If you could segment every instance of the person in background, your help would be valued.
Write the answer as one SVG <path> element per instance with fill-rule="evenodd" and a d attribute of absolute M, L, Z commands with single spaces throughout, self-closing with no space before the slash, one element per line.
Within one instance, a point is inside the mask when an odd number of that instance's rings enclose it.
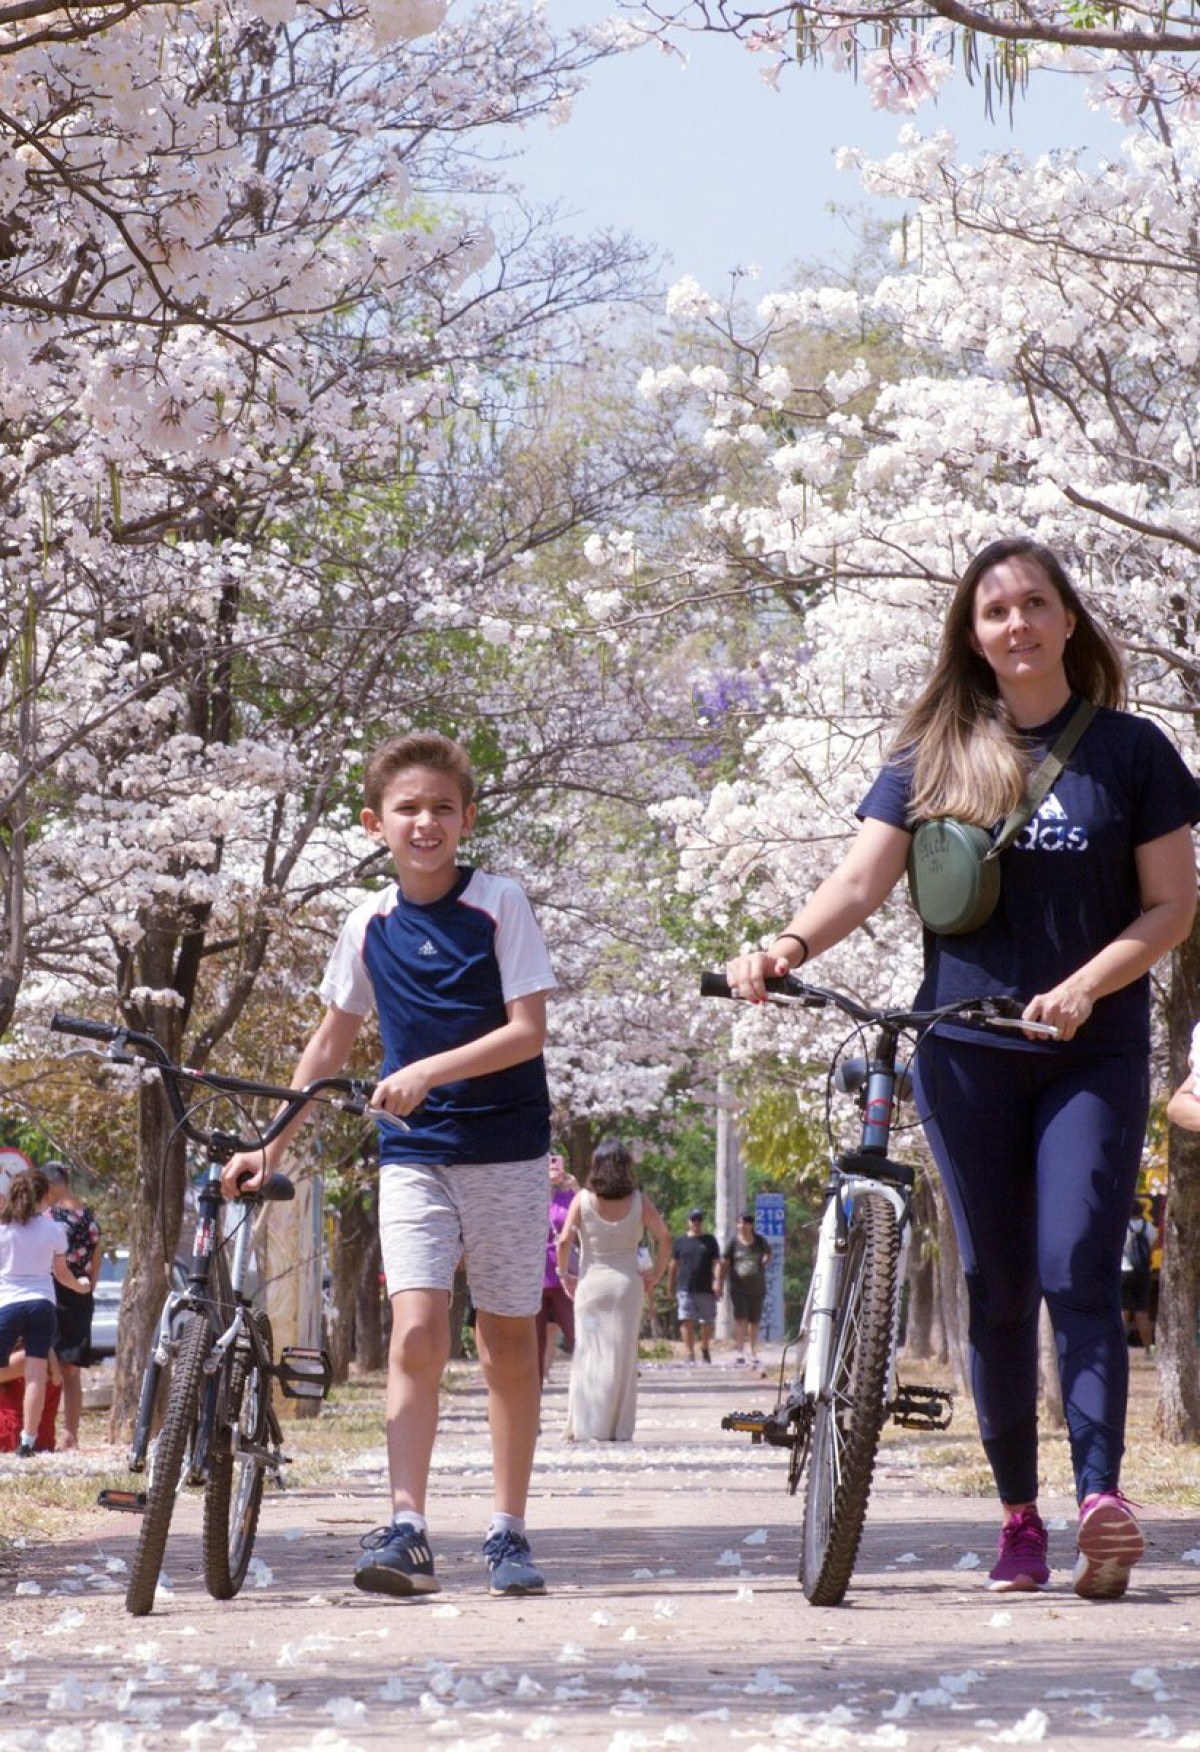
<path fill-rule="evenodd" d="M 47 1212 L 51 1186 L 41 1169 L 32 1168 L 15 1176 L 0 1203 L 0 1368 L 8 1364 L 19 1343 L 24 1343 L 24 1386 L 21 1429 L 15 1453 L 23 1459 L 35 1454 L 46 1394 L 48 1361 L 54 1343 L 57 1319 L 54 1284 L 60 1282 L 82 1294 L 90 1290 L 90 1280 L 75 1277 L 65 1262 L 67 1242 L 63 1228 Z"/>
<path fill-rule="evenodd" d="M 64 1451 L 78 1447 L 82 1406 L 82 1369 L 89 1363 L 94 1299 L 94 1287 L 82 1294 L 60 1282 L 56 1282 L 57 1316 L 56 1356 L 61 1369 L 63 1446 Z M 51 1186 L 50 1215 L 63 1226 L 67 1237 L 66 1262 L 75 1276 L 96 1285 L 103 1252 L 100 1227 L 94 1212 L 80 1201 L 71 1188 L 69 1167 L 60 1161 L 44 1163 L 42 1170 Z"/>
<path fill-rule="evenodd" d="M 899 726 L 886 764 L 858 807 L 861 827 L 848 852 L 765 950 L 747 950 L 728 963 L 729 985 L 752 1002 L 765 1001 L 765 978 L 785 976 L 848 936 L 882 907 L 905 872 L 914 833 L 927 820 L 955 817 L 991 833 L 1019 802 L 1033 773 L 1086 701 L 1098 708 L 1034 815 L 996 860 L 1002 879 L 994 912 L 972 931 L 924 934 L 924 977 L 913 1005 L 921 1010 L 984 994 L 1014 998 L 1025 1021 L 1050 1026 L 1055 1036 L 1005 1035 L 946 1021 L 923 1034 L 914 1060 L 919 1111 L 952 1211 L 968 1289 L 971 1381 L 982 1439 L 1001 1503 L 999 1550 L 987 1584 L 996 1591 L 1033 1592 L 1049 1584 L 1048 1534 L 1038 1512 L 1038 1314 L 1044 1298 L 1054 1328 L 1078 1503 L 1074 1592 L 1085 1600 L 1121 1597 L 1146 1545 L 1131 1505 L 1120 1489 L 1130 1370 L 1119 1282 L 1125 1227 L 1141 1163 L 1150 1094 L 1150 969 L 1190 933 L 1198 894 L 1192 826 L 1200 817 L 1200 785 L 1159 726 L 1126 710 L 1123 658 L 1052 551 L 1026 537 L 995 541 L 974 556 L 951 593 L 933 671 Z"/>
<path fill-rule="evenodd" d="M 747 1347 L 751 1364 L 758 1364 L 757 1342 L 766 1290 L 766 1268 L 772 1258 L 772 1251 L 766 1239 L 755 1231 L 753 1211 L 747 1207 L 740 1215 L 735 1233 L 727 1244 L 723 1254 L 723 1280 L 729 1288 L 735 1331 L 735 1364 L 744 1365 L 747 1361 Z"/>
<path fill-rule="evenodd" d="M 637 1188 L 632 1156 L 626 1145 L 614 1137 L 604 1140 L 593 1154 L 587 1186 L 573 1197 L 558 1243 L 559 1272 L 575 1303 L 578 1324 L 563 1440 L 631 1441 L 634 1433 L 637 1406 L 638 1344 L 646 1296 L 663 1276 L 671 1236 L 652 1201 Z M 649 1235 L 652 1251 L 648 1268 L 638 1264 L 643 1237 Z M 579 1277 L 571 1271 L 570 1257 L 573 1244 L 579 1248 Z"/>
<path fill-rule="evenodd" d="M 674 1241 L 668 1276 L 668 1293 L 676 1299 L 677 1313 L 687 1361 L 694 1364 L 697 1332 L 704 1362 L 711 1363 L 711 1342 L 715 1324 L 716 1298 L 720 1285 L 721 1256 L 717 1238 L 703 1230 L 704 1210 L 698 1206 L 689 1212 L 686 1232 Z"/>
<path fill-rule="evenodd" d="M 1200 1075 L 1200 1023 L 1196 1023 L 1193 1033 L 1189 1062 L 1189 1074 L 1170 1098 L 1166 1110 L 1168 1120 L 1182 1129 L 1200 1131 L 1200 1092 L 1197 1088 L 1197 1080 Z"/>
<path fill-rule="evenodd" d="M 1148 1217 L 1144 1199 L 1136 1198 L 1132 1203 L 1122 1260 L 1122 1301 L 1141 1346 L 1148 1351 L 1152 1348 L 1153 1336 L 1149 1311 L 1152 1282 L 1152 1255 L 1158 1240 L 1158 1231 Z"/>
<path fill-rule="evenodd" d="M 573 1176 L 568 1174 L 562 1154 L 551 1153 L 549 1157 L 549 1223 L 541 1305 L 537 1318 L 538 1347 L 543 1387 L 549 1376 L 555 1345 L 555 1331 L 561 1332 L 568 1356 L 573 1352 L 575 1340 L 574 1306 L 559 1274 L 557 1259 L 557 1245 L 574 1196 L 578 1188 Z"/>

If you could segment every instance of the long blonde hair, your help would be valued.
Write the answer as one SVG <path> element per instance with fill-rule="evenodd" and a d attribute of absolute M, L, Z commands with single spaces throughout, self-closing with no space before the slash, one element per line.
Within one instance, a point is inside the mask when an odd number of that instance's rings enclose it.
<path fill-rule="evenodd" d="M 928 681 L 902 721 L 890 753 L 913 763 L 914 779 L 909 811 L 910 823 L 948 814 L 987 828 L 1018 804 L 1029 773 L 1029 757 L 1001 697 L 994 672 L 972 642 L 976 590 L 984 573 L 1012 557 L 1025 557 L 1036 563 L 1076 623 L 1063 657 L 1066 676 L 1072 692 L 1101 706 L 1121 707 L 1125 700 L 1124 663 L 1116 644 L 1086 608 L 1057 556 L 1049 549 L 1025 537 L 993 541 L 970 561 L 960 580 L 945 619 L 938 656 Z"/>

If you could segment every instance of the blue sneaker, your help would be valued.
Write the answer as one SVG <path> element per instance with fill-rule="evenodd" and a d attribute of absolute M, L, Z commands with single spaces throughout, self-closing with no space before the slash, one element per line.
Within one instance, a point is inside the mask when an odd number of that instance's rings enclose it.
<path fill-rule="evenodd" d="M 440 1592 L 440 1585 L 434 1573 L 433 1555 L 425 1532 L 406 1523 L 379 1528 L 361 1539 L 364 1555 L 356 1562 L 353 1581 L 363 1591 L 403 1597 Z"/>
<path fill-rule="evenodd" d="M 493 1596 L 520 1596 L 545 1593 L 545 1579 L 533 1563 L 529 1541 L 522 1535 L 507 1529 L 490 1533 L 484 1541 L 483 1550 L 489 1573 L 489 1591 Z"/>

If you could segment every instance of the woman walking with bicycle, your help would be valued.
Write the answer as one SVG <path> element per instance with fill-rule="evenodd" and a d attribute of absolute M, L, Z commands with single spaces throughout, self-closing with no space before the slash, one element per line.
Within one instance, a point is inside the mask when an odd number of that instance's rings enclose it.
<path fill-rule="evenodd" d="M 921 1116 L 953 1215 L 969 1291 L 971 1383 L 984 1446 L 1002 1504 L 1002 1529 L 989 1587 L 1028 1592 L 1048 1584 L 1047 1535 L 1037 1509 L 1037 1317 L 1044 1297 L 1053 1323 L 1080 1511 L 1074 1589 L 1083 1598 L 1118 1598 L 1145 1542 L 1119 1484 L 1129 1383 L 1119 1276 L 1125 1225 L 1140 1163 L 1149 1099 L 1149 969 L 1189 933 L 1196 905 L 1196 868 L 1190 828 L 1200 817 L 1200 786 L 1157 727 L 1125 712 L 1123 662 L 1052 552 L 1028 539 L 993 542 L 969 563 L 950 604 L 933 673 L 899 726 L 888 761 L 857 811 L 863 824 L 848 854 L 764 952 L 743 953 L 728 963 L 729 984 L 750 1001 L 763 1001 L 765 986 L 843 939 L 883 904 L 908 865 L 921 824 L 939 822 L 938 861 L 970 851 L 971 826 L 992 838 L 991 891 L 977 907 L 925 929 L 925 973 L 914 1007 L 933 1008 L 974 994 L 1016 997 L 1026 1021 L 1053 1025 L 1058 1038 L 999 1038 L 969 1024 L 943 1022 L 922 1040 L 914 1065 Z M 926 920 L 931 912 L 919 881 L 914 892 Z"/>

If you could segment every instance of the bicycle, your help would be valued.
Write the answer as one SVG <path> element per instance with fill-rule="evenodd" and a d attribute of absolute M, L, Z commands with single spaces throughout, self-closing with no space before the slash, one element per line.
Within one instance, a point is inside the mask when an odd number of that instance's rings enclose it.
<path fill-rule="evenodd" d="M 100 1505 L 143 1516 L 124 1604 L 131 1615 L 146 1616 L 153 1606 L 177 1494 L 183 1484 L 204 1488 L 203 1569 L 207 1589 L 215 1599 L 232 1599 L 241 1589 L 252 1558 L 266 1476 L 283 1484 L 283 1434 L 270 1398 L 275 1381 L 286 1398 L 325 1398 L 331 1383 L 331 1364 L 324 1350 L 287 1346 L 276 1361 L 267 1314 L 252 1307 L 245 1291 L 253 1212 L 265 1202 L 294 1199 L 294 1183 L 278 1171 L 232 1203 L 240 1213 L 232 1235 L 224 1237 L 220 1170 L 237 1152 L 262 1150 L 311 1101 L 362 1116 L 367 1111 L 374 1085 L 354 1078 L 325 1078 L 297 1090 L 177 1065 L 153 1037 L 119 1026 L 56 1013 L 50 1030 L 108 1044 L 102 1060 L 158 1074 L 178 1130 L 207 1153 L 206 1173 L 198 1194 L 198 1216 L 185 1289 L 170 1293 L 145 1367 L 128 1470 L 148 1474 L 145 1491 L 101 1490 Z M 202 1103 L 185 1101 L 184 1087 L 236 1102 L 256 1097 L 284 1103 L 269 1124 L 247 1137 L 198 1121 Z M 164 1403 L 161 1428 L 152 1438 L 159 1403 Z"/>
<path fill-rule="evenodd" d="M 833 1054 L 826 1086 L 826 1127 L 832 1149 L 813 1270 L 799 1331 L 802 1350 L 795 1380 L 785 1388 L 786 1347 L 775 1406 L 769 1411 L 735 1412 L 722 1419 L 722 1427 L 790 1451 L 787 1490 L 794 1495 L 807 1468 L 799 1579 L 806 1598 L 814 1605 L 837 1606 L 844 1600 L 856 1564 L 881 1435 L 889 1418 L 909 1428 L 945 1429 L 952 1419 L 953 1390 L 900 1384 L 896 1368 L 904 1271 L 915 1182 L 915 1169 L 887 1156 L 898 1102 L 911 1092 L 911 1076 L 898 1057 L 900 1037 L 950 1019 L 1055 1037 L 1053 1025 L 1021 1020 L 1019 1002 L 1003 997 L 971 998 L 925 1012 L 874 1009 L 841 992 L 807 984 L 793 975 L 766 981 L 770 1004 L 813 1009 L 836 1007 L 854 1023 L 854 1036 L 876 1030 L 867 1056 L 844 1056 L 846 1041 Z M 834 1091 L 855 1095 L 863 1121 L 857 1150 L 837 1152 L 832 1111 Z M 701 977 L 701 996 L 733 998 L 725 976 L 708 972 Z"/>

